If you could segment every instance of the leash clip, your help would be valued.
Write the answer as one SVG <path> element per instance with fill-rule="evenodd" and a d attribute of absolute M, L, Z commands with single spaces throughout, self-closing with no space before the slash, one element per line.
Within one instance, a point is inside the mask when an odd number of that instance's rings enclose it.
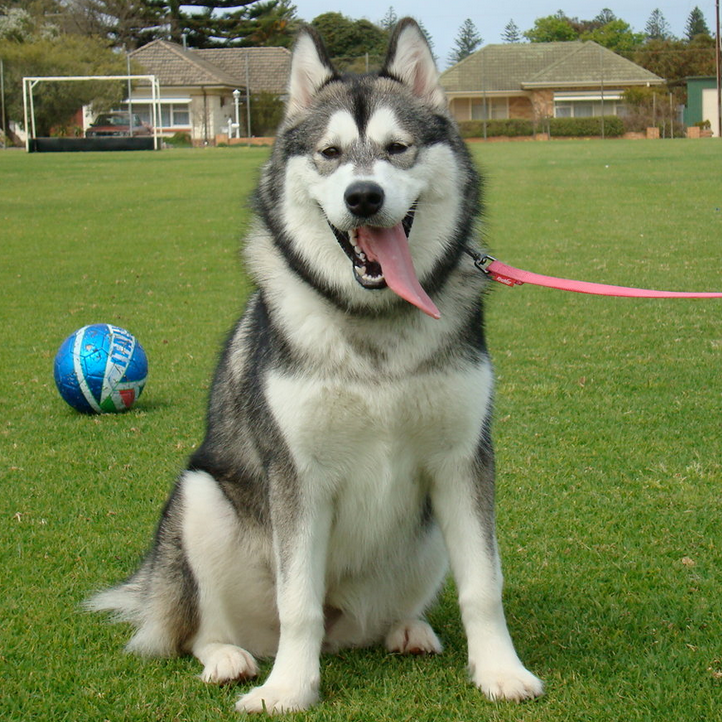
<path fill-rule="evenodd" d="M 497 259 L 492 256 L 487 254 L 481 255 L 471 249 L 466 248 L 464 249 L 473 260 L 475 267 L 486 275 L 490 275 L 489 266 Z"/>
<path fill-rule="evenodd" d="M 489 269 L 490 265 L 497 260 L 495 257 L 485 254 L 474 259 L 474 265 L 481 271 L 487 275 L 490 275 L 491 271 Z"/>

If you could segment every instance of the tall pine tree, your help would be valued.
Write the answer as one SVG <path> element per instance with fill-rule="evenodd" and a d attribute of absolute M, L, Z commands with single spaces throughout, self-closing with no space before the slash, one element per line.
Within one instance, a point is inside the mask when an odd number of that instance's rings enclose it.
<path fill-rule="evenodd" d="M 698 35 L 705 35 L 709 36 L 711 34 L 703 14 L 699 7 L 695 6 L 695 8 L 690 12 L 685 29 L 685 35 L 687 40 L 691 41 Z"/>
<path fill-rule="evenodd" d="M 645 27 L 645 34 L 649 40 L 666 40 L 673 39 L 670 28 L 661 10 L 657 7 L 651 14 Z"/>
<path fill-rule="evenodd" d="M 461 26 L 457 35 L 454 46 L 448 57 L 449 64 L 453 65 L 459 62 L 473 53 L 481 44 L 483 40 L 472 20 L 467 18 Z"/>
<path fill-rule="evenodd" d="M 517 43 L 522 42 L 522 39 L 519 28 L 516 24 L 512 18 L 505 27 L 504 31 L 502 34 L 502 41 L 505 43 Z"/>

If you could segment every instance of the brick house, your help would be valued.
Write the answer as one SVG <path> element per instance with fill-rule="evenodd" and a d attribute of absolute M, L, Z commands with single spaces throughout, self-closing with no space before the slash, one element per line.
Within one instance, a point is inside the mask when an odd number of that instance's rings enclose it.
<path fill-rule="evenodd" d="M 160 84 L 161 132 L 165 136 L 180 132 L 189 133 L 195 145 L 214 144 L 216 136 L 227 131 L 228 120 L 235 120 L 234 90 L 241 90 L 241 101 L 245 102 L 246 84 L 251 93 L 267 92 L 282 98 L 286 92 L 290 63 L 290 50 L 280 47 L 188 49 L 166 40 L 156 40 L 130 53 L 131 63 L 145 73 L 157 75 Z M 133 90 L 132 99 L 133 112 L 139 114 L 150 125 L 151 119 L 150 95 L 148 88 L 138 87 Z M 245 134 L 245 111 L 240 112 L 241 134 Z"/>
<path fill-rule="evenodd" d="M 517 119 L 539 120 L 551 117 L 583 117 L 624 114 L 623 93 L 629 87 L 664 85 L 664 79 L 592 41 L 572 41 L 547 43 L 518 43 L 487 45 L 441 74 L 441 83 L 448 96 L 452 113 L 457 121 L 493 119 Z"/>

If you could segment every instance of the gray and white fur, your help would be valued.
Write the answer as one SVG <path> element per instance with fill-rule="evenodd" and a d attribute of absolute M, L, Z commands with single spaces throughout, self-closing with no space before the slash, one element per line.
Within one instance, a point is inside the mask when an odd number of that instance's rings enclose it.
<path fill-rule="evenodd" d="M 521 665 L 507 630 L 501 602 L 502 579 L 494 527 L 494 465 L 490 429 L 493 375 L 483 333 L 482 301 L 485 282 L 463 251 L 475 244 L 481 182 L 449 113 L 429 47 L 415 22 L 407 18 L 397 25 L 383 69 L 375 75 L 340 76 L 312 29 L 301 30 L 293 55 L 287 112 L 255 197 L 256 218 L 246 244 L 246 260 L 258 287 L 226 345 L 211 390 L 205 439 L 179 478 L 162 513 L 153 546 L 137 572 L 125 582 L 91 599 L 91 609 L 112 611 L 137 627 L 127 648 L 142 655 L 194 654 L 203 664 L 202 680 L 219 683 L 256 676 L 256 657 L 276 656 L 269 678 L 238 699 L 240 712 L 289 712 L 308 708 L 319 700 L 320 652 L 381 643 L 395 653 L 440 653 L 442 645 L 424 617 L 445 579 L 449 562 L 457 584 L 473 683 L 492 699 L 524 700 L 542 694 L 542 683 Z M 404 280 L 394 285 L 393 276 L 411 272 L 408 262 L 397 272 L 372 250 L 388 236 L 392 255 L 402 227 L 421 291 L 409 301 Z"/>

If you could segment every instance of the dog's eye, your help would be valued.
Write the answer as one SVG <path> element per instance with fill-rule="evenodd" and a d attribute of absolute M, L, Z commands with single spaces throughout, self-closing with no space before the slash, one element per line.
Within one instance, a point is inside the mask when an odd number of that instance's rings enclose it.
<path fill-rule="evenodd" d="M 335 146 L 330 146 L 321 150 L 320 153 L 324 158 L 329 159 L 335 159 L 339 158 L 341 154 L 341 150 Z"/>
<path fill-rule="evenodd" d="M 396 155 L 401 154 L 408 150 L 409 146 L 403 143 L 399 142 L 393 142 L 386 146 L 386 152 L 390 155 Z"/>

